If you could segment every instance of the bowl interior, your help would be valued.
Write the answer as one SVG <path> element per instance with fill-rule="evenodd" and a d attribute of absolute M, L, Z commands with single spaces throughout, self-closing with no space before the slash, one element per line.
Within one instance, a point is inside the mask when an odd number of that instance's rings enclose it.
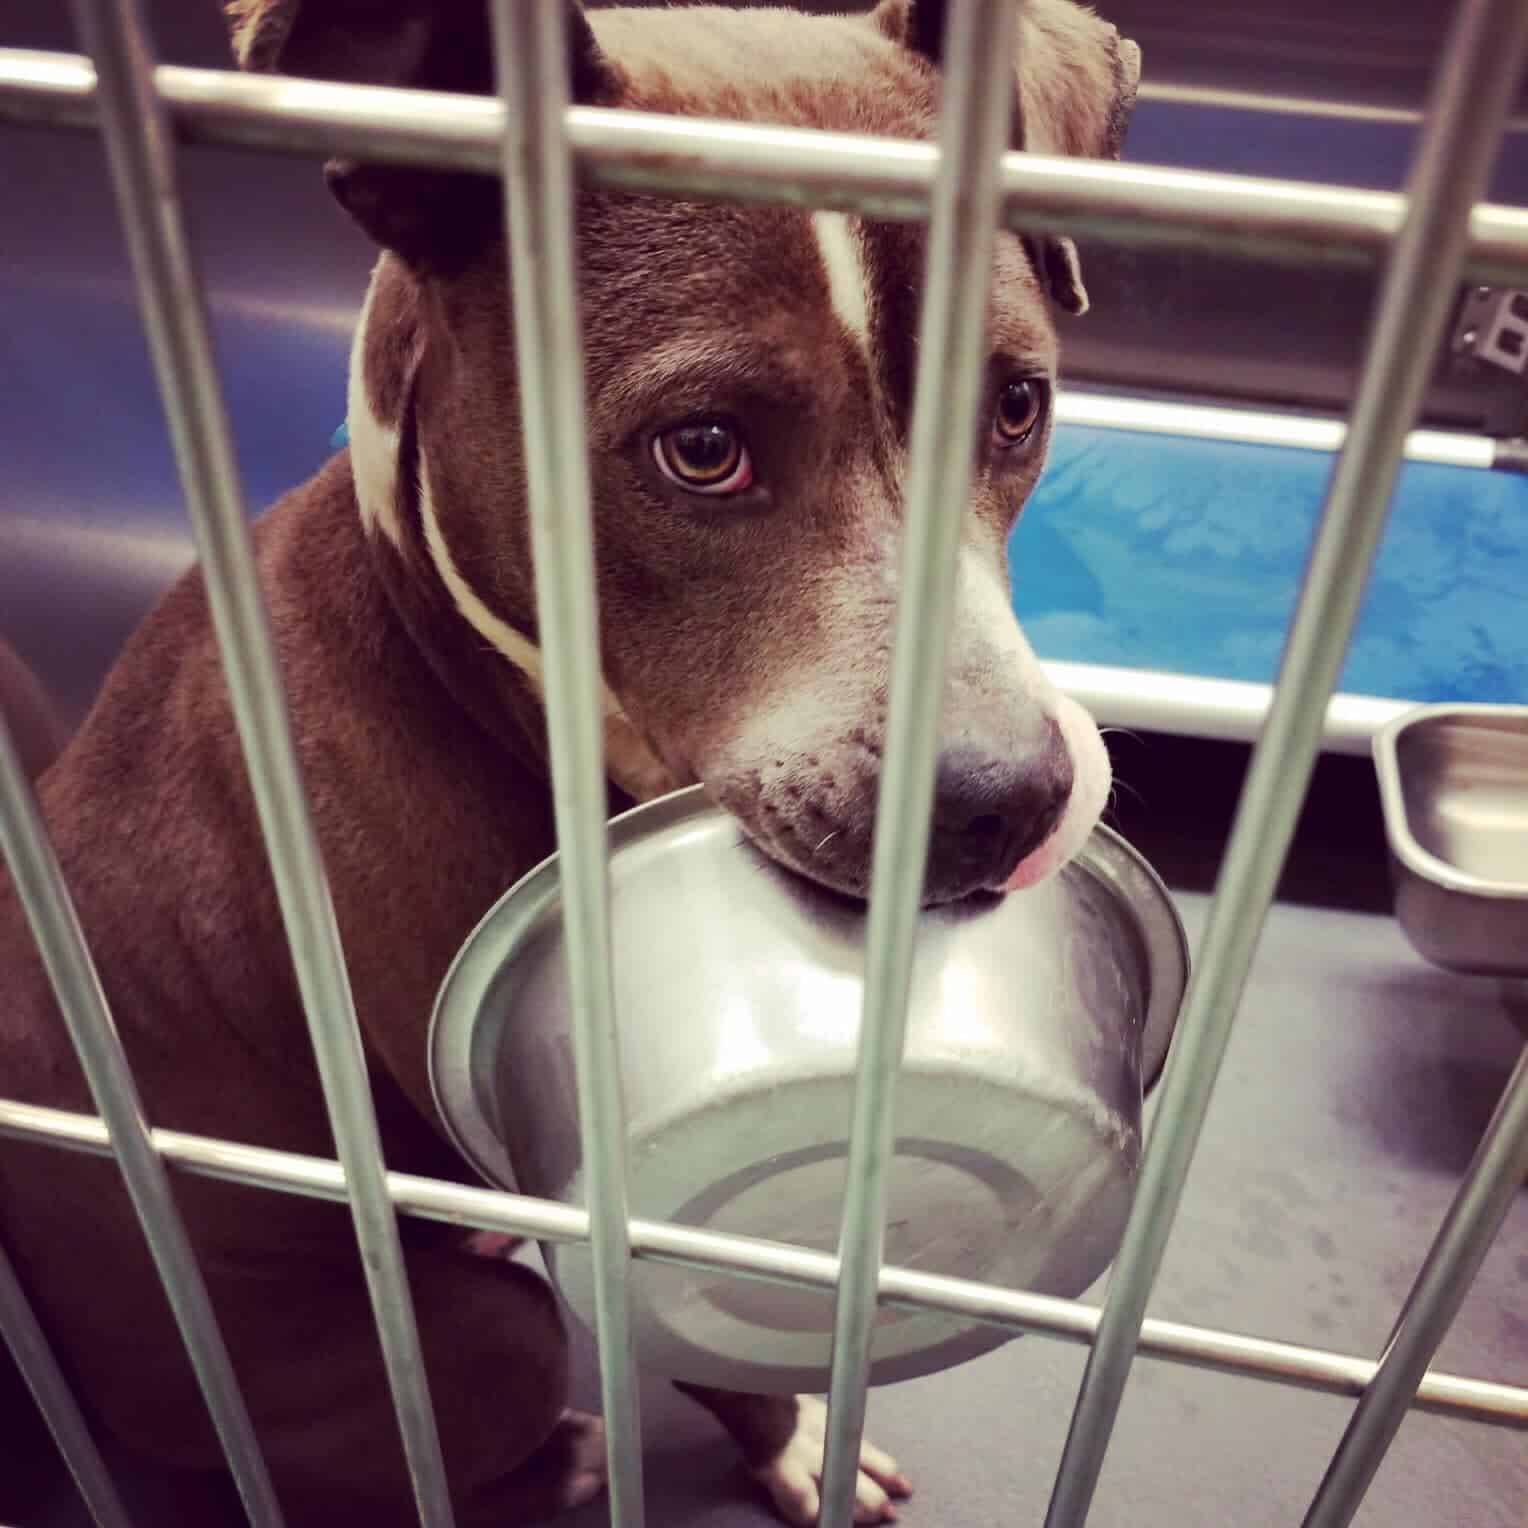
<path fill-rule="evenodd" d="M 1445 868 L 1457 888 L 1528 897 L 1528 708 L 1494 711 L 1459 710 L 1427 713 L 1401 726 L 1393 738 L 1393 763 L 1398 789 L 1399 820 L 1388 823 L 1398 851 L 1419 874 L 1427 875 L 1427 859 Z"/>

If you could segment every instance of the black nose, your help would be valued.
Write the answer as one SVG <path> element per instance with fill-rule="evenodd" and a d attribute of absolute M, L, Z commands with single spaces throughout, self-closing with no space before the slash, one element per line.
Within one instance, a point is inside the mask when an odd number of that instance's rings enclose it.
<path fill-rule="evenodd" d="M 944 752 L 938 761 L 926 891 L 931 900 L 948 900 L 980 889 L 1001 887 L 1023 860 L 1046 841 L 1062 819 L 1074 785 L 1071 756 L 1057 725 L 1050 723 L 1037 746 L 1016 757 L 998 756 L 968 746 Z"/>

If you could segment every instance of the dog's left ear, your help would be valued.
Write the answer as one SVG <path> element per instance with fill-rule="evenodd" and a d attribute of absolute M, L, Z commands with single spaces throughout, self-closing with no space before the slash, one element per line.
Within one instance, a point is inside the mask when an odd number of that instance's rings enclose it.
<path fill-rule="evenodd" d="M 224 0 L 235 58 L 242 69 L 319 79 L 467 94 L 489 94 L 496 88 L 487 0 Z M 499 185 L 492 178 L 395 165 L 333 160 L 326 167 L 326 177 L 336 198 L 375 241 L 416 265 L 451 264 L 470 254 L 502 220 Z M 590 23 L 575 0 L 566 0 L 571 98 L 583 104 L 606 103 L 620 88 L 617 73 L 597 45 Z"/>
<path fill-rule="evenodd" d="M 1140 79 L 1141 49 L 1075 0 L 1026 0 L 1022 8 L 1016 72 L 1016 148 L 1047 154 L 1118 159 Z M 882 0 L 870 17 L 885 35 L 938 65 L 942 62 L 946 6 L 942 0 Z M 1089 307 L 1076 248 L 1069 237 L 1027 236 L 1037 268 L 1059 307 L 1075 315 Z"/>

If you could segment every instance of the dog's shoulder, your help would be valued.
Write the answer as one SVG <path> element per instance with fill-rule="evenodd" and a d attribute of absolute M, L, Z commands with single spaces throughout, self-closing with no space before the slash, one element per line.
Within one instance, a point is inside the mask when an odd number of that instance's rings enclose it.
<path fill-rule="evenodd" d="M 442 689 L 392 610 L 356 505 L 344 452 L 261 516 L 254 527 L 256 558 L 303 782 L 338 918 L 364 1027 L 417 1036 L 450 956 L 495 896 L 551 849 L 550 816 L 525 773 L 503 757 Z M 214 1023 L 244 1032 L 238 1045 L 306 1060 L 306 1041 L 276 895 L 200 569 L 193 568 L 168 591 L 127 643 L 84 724 L 40 783 L 39 797 L 74 900 L 123 1032 L 147 1049 L 150 1079 L 155 1049 L 201 1036 L 228 1058 L 238 1049 L 209 1032 Z M 0 1039 L 8 1061 L 31 1051 L 43 1091 L 79 1104 L 58 1069 L 67 1047 L 46 1015 L 53 1008 L 13 890 L 0 873 L 0 963 L 7 985 Z"/>
<path fill-rule="evenodd" d="M 194 566 L 169 588 L 127 641 L 81 726 L 37 784 L 38 799 L 66 882 L 124 1035 L 173 1029 L 208 998 L 206 973 L 238 947 L 234 932 L 271 916 L 262 889 L 260 841 L 202 575 Z M 38 1084 L 59 1101 L 82 1102 L 61 1029 L 48 1019 L 52 1001 L 14 889 L 0 871 L 0 966 L 7 979 L 0 1034 L 12 1076 L 30 1055 Z M 302 598 L 289 588 L 308 553 L 311 571 L 337 563 L 338 485 L 318 487 L 333 470 L 285 497 L 256 527 L 257 560 L 281 648 L 297 646 L 280 635 Z"/>

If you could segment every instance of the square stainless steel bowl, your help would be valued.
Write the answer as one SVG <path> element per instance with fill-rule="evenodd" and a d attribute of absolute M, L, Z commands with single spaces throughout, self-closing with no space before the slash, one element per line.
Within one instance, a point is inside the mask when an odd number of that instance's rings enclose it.
<path fill-rule="evenodd" d="M 1375 738 L 1374 751 L 1395 885 L 1397 918 L 1417 951 L 1434 964 L 1460 973 L 1528 978 L 1528 706 L 1459 705 L 1424 706 L 1401 716 Z"/>

